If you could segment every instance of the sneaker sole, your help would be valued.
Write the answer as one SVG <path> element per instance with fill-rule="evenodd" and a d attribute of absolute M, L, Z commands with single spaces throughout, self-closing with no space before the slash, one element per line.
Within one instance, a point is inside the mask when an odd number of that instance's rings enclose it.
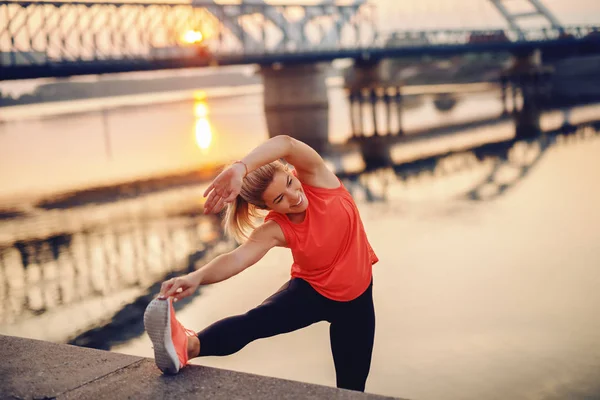
<path fill-rule="evenodd" d="M 156 364 L 161 371 L 166 374 L 176 374 L 180 368 L 180 363 L 171 338 L 171 326 L 169 304 L 169 300 L 155 299 L 148 305 L 144 314 L 144 323 L 145 329 L 153 343 L 155 360 Z"/>

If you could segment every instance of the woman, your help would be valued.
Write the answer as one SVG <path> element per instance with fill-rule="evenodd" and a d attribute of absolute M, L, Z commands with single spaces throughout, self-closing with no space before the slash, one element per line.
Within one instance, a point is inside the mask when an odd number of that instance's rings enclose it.
<path fill-rule="evenodd" d="M 225 227 L 228 233 L 243 243 L 233 251 L 219 256 L 201 268 L 187 275 L 163 282 L 158 298 L 150 303 L 144 317 L 145 327 L 153 343 L 157 366 L 165 373 L 177 373 L 191 358 L 205 356 L 222 356 L 235 353 L 254 340 L 293 331 L 320 321 L 330 321 L 330 339 L 338 387 L 363 392 L 370 367 L 374 337 L 375 319 L 372 295 L 372 265 L 378 261 L 367 239 L 358 210 L 351 196 L 334 173 L 329 170 L 318 153 L 304 143 L 287 136 L 278 136 L 267 141 L 218 175 L 205 192 L 205 213 L 218 212 L 227 204 Z M 197 334 L 186 329 L 176 320 L 172 302 L 192 294 L 199 286 L 221 282 L 241 272 L 258 261 L 274 246 L 290 248 L 294 260 L 291 270 L 291 280 L 257 307 L 244 314 L 220 320 Z M 255 228 L 253 222 L 261 210 L 269 210 L 263 224 Z M 277 160 L 282 158 L 294 166 L 293 172 Z"/>

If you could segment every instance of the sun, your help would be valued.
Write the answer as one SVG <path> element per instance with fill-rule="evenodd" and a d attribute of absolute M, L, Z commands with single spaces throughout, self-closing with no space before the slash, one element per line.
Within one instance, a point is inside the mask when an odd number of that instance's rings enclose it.
<path fill-rule="evenodd" d="M 191 44 L 199 43 L 203 40 L 203 36 L 201 32 L 200 31 L 192 30 L 188 30 L 183 34 L 182 38 L 181 38 L 184 43 Z"/>

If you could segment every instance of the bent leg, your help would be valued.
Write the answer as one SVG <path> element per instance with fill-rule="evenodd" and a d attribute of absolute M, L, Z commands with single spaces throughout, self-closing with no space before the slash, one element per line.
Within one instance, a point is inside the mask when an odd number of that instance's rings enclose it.
<path fill-rule="evenodd" d="M 215 323 L 197 334 L 200 341 L 200 356 L 221 356 L 233 354 L 255 340 L 293 331 L 323 320 L 323 308 L 320 304 L 322 298 L 308 283 L 300 279 L 292 279 L 278 291 L 257 307 L 244 314 L 223 319 Z"/>
<path fill-rule="evenodd" d="M 372 286 L 370 286 L 365 293 L 358 298 L 347 304 L 340 305 L 342 310 L 331 323 L 330 330 L 330 339 L 336 374 L 337 387 L 357 391 L 364 391 L 367 378 L 370 370 L 375 330 L 375 315 L 372 297 Z"/>

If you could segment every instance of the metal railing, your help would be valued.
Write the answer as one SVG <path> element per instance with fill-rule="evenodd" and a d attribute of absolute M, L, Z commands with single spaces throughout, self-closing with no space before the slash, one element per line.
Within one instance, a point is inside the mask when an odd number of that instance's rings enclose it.
<path fill-rule="evenodd" d="M 376 28 L 374 7 L 363 3 L 348 5 L 323 4 L 315 5 L 220 4 L 200 2 L 191 4 L 59 1 L 17 1 L 1 0 L 0 15 L 5 22 L 0 27 L 0 65 L 4 79 L 28 78 L 220 65 L 286 62 L 316 62 L 341 58 L 398 57 L 429 53 L 461 53 L 481 51 L 508 51 L 525 47 L 559 43 L 566 46 L 577 43 L 593 43 L 600 49 L 600 26 L 578 26 L 554 28 L 490 30 L 382 31 Z"/>
<path fill-rule="evenodd" d="M 0 13 L 7 22 L 0 32 L 0 50 L 8 60 L 8 65 L 44 64 L 51 62 L 85 62 L 94 61 L 175 58 L 197 58 L 208 49 L 213 58 L 225 55 L 257 54 L 361 46 L 368 46 L 374 38 L 370 13 L 371 7 L 364 5 L 328 5 L 302 6 L 296 5 L 274 6 L 263 4 L 218 5 L 197 3 L 193 4 L 101 2 L 95 3 L 86 2 L 46 1 L 33 2 L 15 1 L 0 1 Z M 194 36 L 186 37 L 189 32 L 201 33 L 197 43 L 193 43 Z"/>

